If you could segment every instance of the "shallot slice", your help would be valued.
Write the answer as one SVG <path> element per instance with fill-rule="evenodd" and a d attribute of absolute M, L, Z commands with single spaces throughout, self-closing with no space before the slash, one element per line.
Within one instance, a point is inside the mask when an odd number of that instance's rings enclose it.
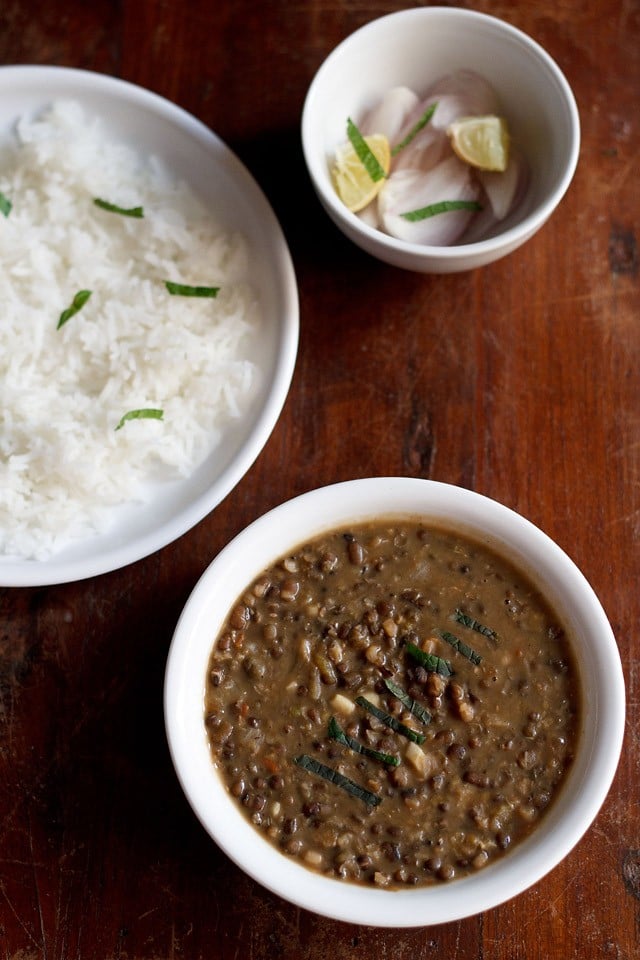
<path fill-rule="evenodd" d="M 478 171 L 478 177 L 486 195 L 494 216 L 498 220 L 504 219 L 513 207 L 521 181 L 524 166 L 521 155 L 512 147 L 508 164 L 505 172 Z"/>
<path fill-rule="evenodd" d="M 438 164 L 450 150 L 449 140 L 445 132 L 434 128 L 429 124 L 416 134 L 409 144 L 402 148 L 392 160 L 391 170 L 411 169 L 427 171 Z M 400 135 L 399 142 L 412 129 L 412 125 L 406 125 Z"/>
<path fill-rule="evenodd" d="M 445 129 L 452 122 L 460 117 L 489 115 L 499 113 L 499 104 L 495 91 L 488 81 L 475 72 L 467 70 L 459 70 L 443 77 L 430 87 L 425 98 L 427 103 L 437 100 L 438 105 L 431 121 L 436 128 Z"/>
<path fill-rule="evenodd" d="M 392 236 L 408 242 L 432 245 L 447 245 L 456 242 L 465 230 L 475 211 L 466 209 L 450 211 L 416 221 L 408 221 L 401 215 L 443 201 L 477 201 L 479 188 L 468 167 L 455 156 L 451 156 L 428 171 L 406 169 L 397 171 L 389 177 L 378 197 L 378 206 L 383 228 Z"/>
<path fill-rule="evenodd" d="M 373 229 L 379 229 L 381 225 L 380 222 L 380 217 L 378 208 L 377 197 L 363 209 L 357 212 L 359 219 Z"/>
<path fill-rule="evenodd" d="M 399 134 L 406 122 L 407 117 L 411 115 L 420 102 L 419 97 L 407 87 L 400 86 L 390 89 L 376 106 L 369 111 L 360 123 L 360 129 L 363 135 L 384 134 L 392 145 L 399 140 Z"/>

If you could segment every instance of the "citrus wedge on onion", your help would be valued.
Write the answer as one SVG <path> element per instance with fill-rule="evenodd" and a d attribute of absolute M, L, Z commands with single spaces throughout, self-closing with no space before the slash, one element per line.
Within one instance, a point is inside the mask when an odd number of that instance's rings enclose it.
<path fill-rule="evenodd" d="M 352 212 L 357 212 L 367 206 L 379 193 L 385 182 L 384 176 L 374 181 L 351 142 L 346 142 L 336 150 L 335 161 L 332 173 L 335 188 L 339 197 Z M 391 153 L 388 138 L 380 133 L 364 137 L 364 141 L 386 175 L 390 169 Z"/>
<path fill-rule="evenodd" d="M 486 171 L 504 172 L 507 168 L 509 159 L 509 135 L 506 121 L 501 117 L 491 115 L 467 117 L 454 121 L 447 129 L 453 150 L 461 160 L 478 169 Z"/>

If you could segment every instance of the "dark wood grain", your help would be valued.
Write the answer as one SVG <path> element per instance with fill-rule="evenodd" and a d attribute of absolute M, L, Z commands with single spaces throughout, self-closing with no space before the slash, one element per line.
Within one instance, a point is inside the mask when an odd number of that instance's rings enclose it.
<path fill-rule="evenodd" d="M 381 265 L 354 248 L 329 223 L 310 191 L 299 147 L 300 112 L 308 83 L 325 55 L 352 29 L 403 4 L 376 0 L 311 0 L 307 3 L 180 0 L 4 0 L 0 8 L 0 64 L 37 63 L 84 67 L 123 77 L 168 97 L 212 127 L 244 160 L 272 202 L 290 243 L 301 295 L 301 339 L 297 368 L 284 412 L 259 460 L 218 509 L 176 543 L 125 569 L 78 583 L 39 589 L 0 589 L 0 952 L 12 960 L 208 958 L 395 960 L 572 960 L 640 957 L 640 603 L 638 555 L 640 512 L 639 152 L 640 6 L 631 0 L 541 0 L 468 4 L 509 20 L 538 39 L 560 64 L 576 92 L 584 137 L 577 175 L 556 216 L 525 247 L 493 266 L 455 277 L 417 276 Z M 165 659 L 176 618 L 198 576 L 217 551 L 248 522 L 284 499 L 324 483 L 377 473 L 411 475 L 458 483 L 493 497 L 525 514 L 560 543 L 588 576 L 610 617 L 623 658 L 628 694 L 627 736 L 617 778 L 598 818 L 581 843 L 550 876 L 513 901 L 467 921 L 420 930 L 384 931 L 331 922 L 292 907 L 249 880 L 218 851 L 194 819 L 175 779 L 164 738 L 161 695 Z"/>

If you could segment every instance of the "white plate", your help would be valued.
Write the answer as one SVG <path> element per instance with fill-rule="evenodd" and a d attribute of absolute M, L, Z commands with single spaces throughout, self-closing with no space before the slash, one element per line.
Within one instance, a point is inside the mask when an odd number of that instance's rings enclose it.
<path fill-rule="evenodd" d="M 248 471 L 269 437 L 283 407 L 294 370 L 298 342 L 299 314 L 297 288 L 292 262 L 280 225 L 263 193 L 245 167 L 217 136 L 184 110 L 147 90 L 114 78 L 85 71 L 57 67 L 15 66 L 0 68 L 0 142 L 8 142 L 18 116 L 37 113 L 57 98 L 75 99 L 87 111 L 101 116 L 105 130 L 121 141 L 131 144 L 143 155 L 157 154 L 177 176 L 187 181 L 226 226 L 243 233 L 250 247 L 251 277 L 262 304 L 263 328 L 255 344 L 253 359 L 260 365 L 262 384 L 248 414 L 228 430 L 220 446 L 189 478 L 151 491 L 147 501 L 114 510 L 114 521 L 107 533 L 80 540 L 49 559 L 39 561 L 0 556 L 0 584 L 6 586 L 35 586 L 78 580 L 120 568 L 154 552 L 184 534 L 216 507 Z"/>

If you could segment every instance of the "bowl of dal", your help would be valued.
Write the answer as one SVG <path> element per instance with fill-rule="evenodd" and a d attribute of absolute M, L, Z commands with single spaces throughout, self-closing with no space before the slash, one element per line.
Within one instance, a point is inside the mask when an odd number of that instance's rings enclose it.
<path fill-rule="evenodd" d="M 252 523 L 222 550 L 200 578 L 176 626 L 166 668 L 164 702 L 166 728 L 173 764 L 187 799 L 208 834 L 228 857 L 260 884 L 302 908 L 350 923 L 387 927 L 429 926 L 480 913 L 524 892 L 556 867 L 582 838 L 604 802 L 616 770 L 624 728 L 624 684 L 615 637 L 593 589 L 563 550 L 529 521 L 496 501 L 457 486 L 411 478 L 369 478 L 323 487 L 284 503 Z"/>

